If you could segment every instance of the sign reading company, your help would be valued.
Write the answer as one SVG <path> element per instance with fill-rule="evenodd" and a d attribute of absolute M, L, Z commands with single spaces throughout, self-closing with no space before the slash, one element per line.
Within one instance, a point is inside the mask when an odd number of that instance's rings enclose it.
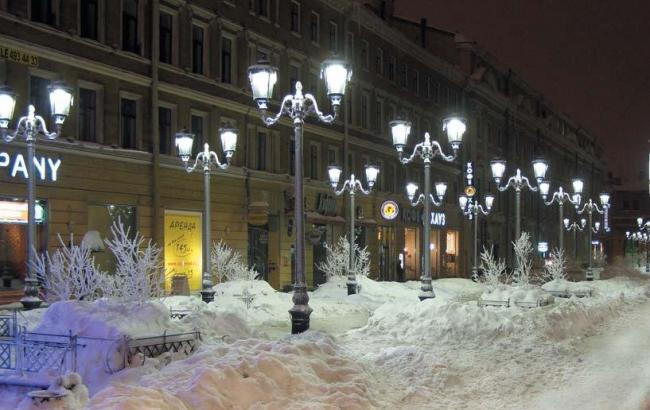
<path fill-rule="evenodd" d="M 202 214 L 198 212 L 176 211 L 166 210 L 164 217 L 164 262 L 167 275 L 165 282 L 165 289 L 168 293 L 171 289 L 171 280 L 174 275 L 187 275 L 190 291 L 201 291 L 202 249 Z"/>
<path fill-rule="evenodd" d="M 380 209 L 381 215 L 385 220 L 393 220 L 397 218 L 399 214 L 399 207 L 396 201 L 388 200 L 383 202 Z"/>
<path fill-rule="evenodd" d="M 0 168 L 7 168 L 11 177 L 15 177 L 19 175 L 26 179 L 29 178 L 27 163 L 26 159 L 22 154 L 18 153 L 11 155 L 6 152 L 0 152 Z M 41 180 L 49 180 L 53 182 L 57 180 L 58 170 L 61 164 L 61 160 L 47 157 L 34 157 L 33 161 L 37 174 Z"/>

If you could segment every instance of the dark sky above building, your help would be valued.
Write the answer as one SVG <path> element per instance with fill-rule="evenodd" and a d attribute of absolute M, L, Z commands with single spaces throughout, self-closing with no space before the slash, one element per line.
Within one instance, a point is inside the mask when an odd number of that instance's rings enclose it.
<path fill-rule="evenodd" d="M 503 0 L 395 0 L 395 15 L 417 21 L 424 16 L 430 26 L 453 32 L 460 32 L 494 55 L 503 67 L 511 68 L 548 99 L 553 105 L 597 137 L 604 148 L 609 170 L 629 181 L 648 181 L 648 155 L 650 130 L 650 0 L 527 0 L 523 1 Z"/>

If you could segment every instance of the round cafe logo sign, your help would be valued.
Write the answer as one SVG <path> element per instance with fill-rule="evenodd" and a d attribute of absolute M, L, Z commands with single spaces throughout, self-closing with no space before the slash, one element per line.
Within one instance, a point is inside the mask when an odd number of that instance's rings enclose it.
<path fill-rule="evenodd" d="M 389 220 L 393 220 L 398 217 L 399 212 L 399 208 L 397 203 L 391 200 L 386 200 L 388 201 L 383 202 L 381 206 L 381 215 L 384 219 Z"/>

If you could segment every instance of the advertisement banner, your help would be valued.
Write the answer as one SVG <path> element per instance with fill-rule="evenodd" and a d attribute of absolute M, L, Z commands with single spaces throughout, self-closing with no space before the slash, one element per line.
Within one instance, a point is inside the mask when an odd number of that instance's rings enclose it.
<path fill-rule="evenodd" d="M 178 275 L 187 276 L 190 292 L 197 292 L 201 290 L 202 248 L 202 214 L 198 212 L 176 211 L 166 211 L 164 217 L 164 261 L 167 274 L 165 285 L 166 292 L 170 291 L 173 276 Z"/>

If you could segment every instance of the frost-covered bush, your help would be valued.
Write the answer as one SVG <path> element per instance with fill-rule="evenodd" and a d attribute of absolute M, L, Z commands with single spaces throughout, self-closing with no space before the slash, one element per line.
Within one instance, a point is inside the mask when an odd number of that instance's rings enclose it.
<path fill-rule="evenodd" d="M 242 255 L 222 241 L 214 242 L 211 251 L 211 272 L 213 276 L 219 282 L 241 280 L 254 280 L 259 279 L 262 277 L 253 267 L 249 268 L 243 260 Z"/>
<path fill-rule="evenodd" d="M 111 226 L 112 239 L 105 239 L 106 245 L 116 258 L 116 266 L 114 274 L 106 276 L 109 285 L 105 290 L 105 296 L 111 298 L 134 302 L 141 302 L 151 298 L 164 297 L 164 289 L 165 271 L 161 255 L 161 248 L 150 240 L 146 241 L 140 233 L 136 231 L 134 235 L 130 235 L 130 228 L 125 229 L 120 219 Z"/>
<path fill-rule="evenodd" d="M 488 249 L 484 247 L 484 248 L 480 255 L 481 260 L 481 264 L 480 266 L 483 271 L 483 281 L 489 288 L 494 289 L 498 287 L 499 285 L 507 282 L 508 278 L 506 271 L 506 262 L 502 259 L 496 260 L 493 254 L 492 249 Z"/>
<path fill-rule="evenodd" d="M 337 243 L 332 246 L 325 243 L 327 253 L 326 261 L 318 266 L 326 275 L 328 280 L 347 277 L 348 266 L 349 262 L 349 242 L 344 236 L 338 238 Z M 356 243 L 352 246 L 355 253 L 355 264 L 354 269 L 357 275 L 368 277 L 370 272 L 370 255 L 366 248 L 360 249 Z"/>
<path fill-rule="evenodd" d="M 552 280 L 566 280 L 567 273 L 566 270 L 566 258 L 563 249 L 556 248 L 549 254 L 549 259 L 545 266 L 545 279 Z"/>
<path fill-rule="evenodd" d="M 532 256 L 533 248 L 530 240 L 530 236 L 527 232 L 523 232 L 517 240 L 513 242 L 516 262 L 516 267 L 514 273 L 514 279 L 521 287 L 526 287 L 531 284 L 532 266 Z"/>
<path fill-rule="evenodd" d="M 51 302 L 71 299 L 82 300 L 94 300 L 104 294 L 106 282 L 106 274 L 102 272 L 95 266 L 90 247 L 83 243 L 79 246 L 73 244 L 73 235 L 70 236 L 71 247 L 67 247 L 60 235 L 57 235 L 61 246 L 53 253 L 46 252 L 35 257 L 32 267 L 43 287 L 46 291 L 46 299 Z"/>

